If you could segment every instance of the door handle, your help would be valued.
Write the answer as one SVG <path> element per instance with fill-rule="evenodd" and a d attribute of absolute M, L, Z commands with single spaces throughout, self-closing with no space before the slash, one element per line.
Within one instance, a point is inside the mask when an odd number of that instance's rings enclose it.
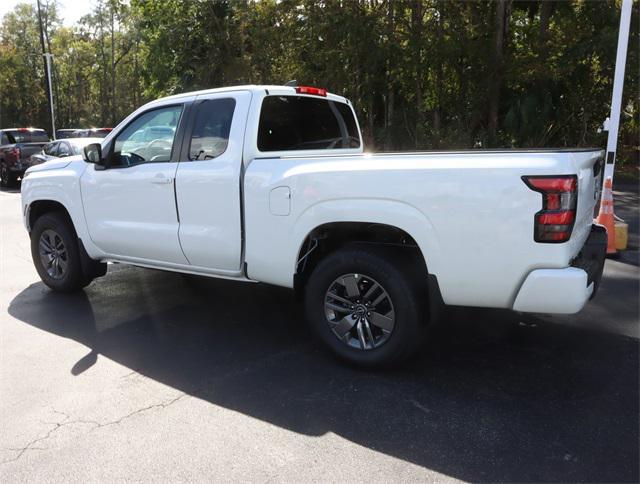
<path fill-rule="evenodd" d="M 168 178 L 161 174 L 157 174 L 153 179 L 152 177 L 151 183 L 158 184 L 168 184 L 172 183 L 173 179 L 172 178 Z"/>

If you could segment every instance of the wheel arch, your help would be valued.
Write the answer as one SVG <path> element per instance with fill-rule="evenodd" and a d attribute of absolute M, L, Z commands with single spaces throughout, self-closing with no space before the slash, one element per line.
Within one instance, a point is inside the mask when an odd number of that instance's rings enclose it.
<path fill-rule="evenodd" d="M 86 250 L 85 244 L 80 236 L 69 211 L 64 204 L 56 200 L 47 199 L 33 200 L 26 208 L 25 221 L 28 224 L 27 229 L 30 234 L 33 227 L 37 220 L 44 215 L 51 213 L 57 213 L 66 219 L 73 234 L 77 240 L 81 269 L 85 277 L 89 280 L 103 276 L 107 270 L 107 265 L 97 260 L 90 257 Z"/>
<path fill-rule="evenodd" d="M 47 213 L 56 212 L 62 213 L 69 222 L 75 231 L 75 225 L 68 209 L 60 201 L 49 199 L 43 199 L 39 200 L 35 200 L 29 203 L 25 210 L 25 220 L 27 224 L 27 229 L 30 233 L 37 219 Z"/>
<path fill-rule="evenodd" d="M 430 303 L 428 309 L 432 322 L 439 319 L 444 303 L 437 276 L 431 272 L 428 258 L 412 235 L 405 230 L 394 225 L 380 223 L 358 222 L 331 222 L 319 225 L 310 231 L 301 244 L 297 255 L 296 264 L 293 280 L 293 287 L 297 298 L 302 300 L 303 292 L 308 280 L 315 267 L 323 258 L 340 249 L 352 245 L 371 246 L 377 249 L 393 251 L 405 260 L 405 267 L 409 267 L 416 278 L 424 277 L 426 295 Z"/>
<path fill-rule="evenodd" d="M 51 199 L 40 199 L 30 202 L 25 209 L 25 221 L 27 225 L 27 229 L 30 233 L 36 220 L 47 213 L 56 212 L 63 214 L 64 216 L 69 222 L 77 235 L 77 231 L 71 215 L 69 211 L 65 205 L 59 201 Z"/>
<path fill-rule="evenodd" d="M 414 252 L 426 269 L 426 261 L 424 255 L 414 238 L 407 232 L 399 227 L 387 224 L 374 222 L 328 222 L 311 229 L 300 245 L 297 253 L 295 273 L 299 275 L 312 270 L 318 259 L 317 254 L 327 255 L 347 245 L 360 244 L 370 244 L 398 249 L 403 249 Z"/>
<path fill-rule="evenodd" d="M 391 237 L 396 243 L 416 249 L 422 261 L 431 273 L 435 273 L 438 259 L 439 245 L 437 234 L 433 225 L 424 213 L 406 202 L 386 199 L 342 199 L 325 201 L 308 207 L 299 215 L 293 229 L 291 250 L 296 259 L 291 263 L 293 274 L 297 273 L 299 262 L 308 248 L 308 244 L 318 233 L 327 232 L 332 236 L 337 234 L 344 239 L 346 235 L 351 235 L 351 241 L 375 242 L 386 241 Z"/>

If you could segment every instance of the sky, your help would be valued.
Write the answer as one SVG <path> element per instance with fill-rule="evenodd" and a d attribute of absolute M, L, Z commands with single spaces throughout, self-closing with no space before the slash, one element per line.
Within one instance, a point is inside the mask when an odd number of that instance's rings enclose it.
<path fill-rule="evenodd" d="M 77 22 L 82 16 L 90 12 L 92 5 L 91 0 L 58 0 L 60 15 L 63 19 L 65 25 L 70 26 Z M 0 18 L 4 17 L 5 14 L 13 10 L 16 5 L 20 3 L 31 3 L 35 5 L 36 0 L 0 0 Z"/>

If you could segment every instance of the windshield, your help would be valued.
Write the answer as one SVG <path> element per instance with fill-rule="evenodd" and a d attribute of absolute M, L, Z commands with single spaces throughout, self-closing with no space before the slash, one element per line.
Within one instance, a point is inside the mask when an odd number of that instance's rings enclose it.
<path fill-rule="evenodd" d="M 300 96 L 267 96 L 263 101 L 259 124 L 258 137 L 258 150 L 263 151 L 276 151 L 360 148 L 360 140 L 356 122 L 351 108 L 345 103 L 332 101 L 324 98 L 315 98 Z"/>
<path fill-rule="evenodd" d="M 6 130 L 5 132 L 9 139 L 10 143 L 46 142 L 48 142 L 49 138 L 47 134 L 44 130 L 26 130 Z"/>

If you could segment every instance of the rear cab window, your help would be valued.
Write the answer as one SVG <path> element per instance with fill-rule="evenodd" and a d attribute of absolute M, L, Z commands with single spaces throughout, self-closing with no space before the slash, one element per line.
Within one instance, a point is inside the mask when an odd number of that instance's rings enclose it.
<path fill-rule="evenodd" d="M 264 98 L 261 109 L 258 128 L 257 147 L 262 152 L 317 150 L 350 149 L 360 148 L 361 144 L 357 123 L 352 110 L 347 104 L 322 97 L 317 97 L 294 95 L 271 95 Z"/>

